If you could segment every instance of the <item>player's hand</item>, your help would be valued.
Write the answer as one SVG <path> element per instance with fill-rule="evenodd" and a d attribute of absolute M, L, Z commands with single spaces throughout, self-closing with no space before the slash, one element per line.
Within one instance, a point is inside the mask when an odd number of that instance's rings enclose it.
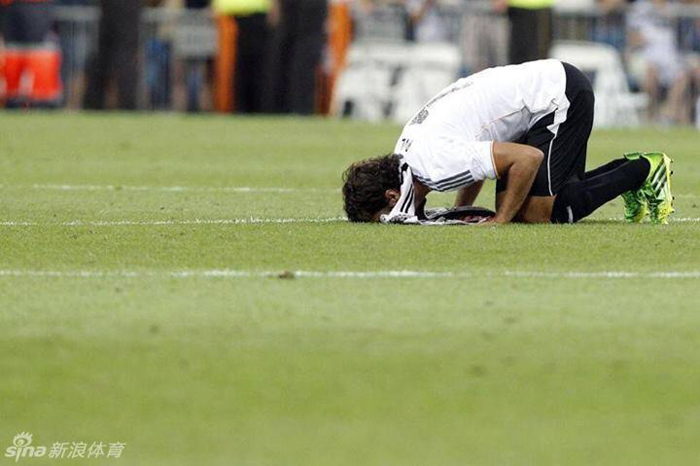
<path fill-rule="evenodd" d="M 478 221 L 474 223 L 475 225 L 484 226 L 491 226 L 496 225 L 499 223 L 495 222 L 495 217 L 483 217 Z"/>

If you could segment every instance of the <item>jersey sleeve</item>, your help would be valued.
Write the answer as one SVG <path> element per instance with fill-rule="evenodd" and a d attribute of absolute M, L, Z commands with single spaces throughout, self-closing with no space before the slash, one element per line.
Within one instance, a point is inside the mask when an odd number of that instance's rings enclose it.
<path fill-rule="evenodd" d="M 493 141 L 466 141 L 459 138 L 446 138 L 439 141 L 435 141 L 425 170 L 427 178 L 419 180 L 435 191 L 452 191 L 486 179 L 495 179 L 497 176 L 493 160 L 492 147 Z"/>
<path fill-rule="evenodd" d="M 479 142 L 465 142 L 458 146 L 466 164 L 471 168 L 475 181 L 480 181 L 486 179 L 497 179 L 497 174 L 494 163 L 493 152 L 493 141 L 481 141 Z"/>

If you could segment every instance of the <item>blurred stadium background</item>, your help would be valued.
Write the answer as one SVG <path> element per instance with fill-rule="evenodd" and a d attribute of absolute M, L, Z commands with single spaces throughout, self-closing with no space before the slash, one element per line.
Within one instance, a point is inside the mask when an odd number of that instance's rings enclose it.
<path fill-rule="evenodd" d="M 700 4 L 665 0 L 334 1 L 318 0 L 164 0 L 0 0 L 0 108 L 0 146 L 0 456 L 0 463 L 83 464 L 75 451 L 82 442 L 124 442 L 124 465 L 490 465 L 697 465 L 700 424 L 700 241 L 700 132 L 695 129 L 700 88 Z M 490 66 L 551 56 L 576 64 L 590 76 L 596 90 L 596 126 L 589 145 L 589 166 L 597 166 L 629 150 L 663 150 L 675 158 L 676 215 L 668 226 L 625 224 L 618 199 L 579 225 L 514 225 L 502 228 L 417 228 L 345 222 L 339 185 L 342 170 L 352 162 L 394 146 L 400 125 L 440 88 L 456 78 Z M 5 449 L 33 433 L 33 445 L 59 446 L 60 455 L 44 458 L 8 457 Z M 84 464 L 113 464 L 113 457 L 87 457 Z M 489 186 L 479 204 L 493 205 L 493 189 Z"/>
<path fill-rule="evenodd" d="M 0 49 L 0 98 L 6 107 L 31 107 L 268 113 L 329 114 L 374 121 L 385 120 L 403 121 L 431 95 L 456 78 L 492 66 L 553 56 L 577 65 L 590 75 L 598 96 L 597 125 L 691 124 L 698 119 L 700 71 L 700 5 L 693 1 L 654 0 L 504 0 L 226 0 L 101 0 L 2 0 L 3 45 Z"/>

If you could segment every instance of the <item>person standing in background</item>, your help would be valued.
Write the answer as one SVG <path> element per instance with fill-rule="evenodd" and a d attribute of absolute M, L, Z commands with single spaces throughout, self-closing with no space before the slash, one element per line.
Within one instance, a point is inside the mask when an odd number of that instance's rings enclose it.
<path fill-rule="evenodd" d="M 270 21 L 276 28 L 269 60 L 268 92 L 266 96 L 266 110 L 273 113 L 293 113 L 305 115 L 313 114 L 316 109 L 316 95 L 318 69 L 325 44 L 328 7 L 327 0 L 273 0 L 273 8 Z"/>
<path fill-rule="evenodd" d="M 0 0 L 0 6 L 3 10 L 2 21 L 2 35 L 4 39 L 4 56 L 3 73 L 6 89 L 6 104 L 7 108 L 30 107 L 53 107 L 59 105 L 62 92 L 60 76 L 61 53 L 57 45 L 48 39 L 53 23 L 53 2 L 49 0 Z M 22 83 L 31 82 L 29 86 Z M 31 79 L 25 80 L 28 75 Z"/>
<path fill-rule="evenodd" d="M 203 60 L 191 59 L 184 59 L 183 67 L 183 71 L 186 90 L 186 108 L 188 112 L 196 112 L 202 109 L 207 109 L 211 106 L 201 101 L 210 102 L 211 81 L 210 83 L 212 59 Z M 209 7 L 211 0 L 185 0 L 185 8 L 188 10 L 203 10 Z"/>
<path fill-rule="evenodd" d="M 553 35 L 553 10 L 554 0 L 493 0 L 494 9 L 500 13 L 507 13 L 510 23 L 509 63 L 518 64 L 535 60 L 543 59 L 548 57 Z"/>
<path fill-rule="evenodd" d="M 139 38 L 142 7 L 142 0 L 101 0 L 101 17 L 99 26 L 98 50 L 88 73 L 88 82 L 84 105 L 86 109 L 100 110 L 105 108 L 108 85 L 113 82 L 116 86 L 117 98 L 117 107 L 122 110 L 135 110 L 137 106 L 137 97 L 139 70 Z"/>
<path fill-rule="evenodd" d="M 626 40 L 625 33 L 625 11 L 632 0 L 596 0 L 595 4 L 601 13 L 601 16 L 592 25 L 591 39 L 595 42 L 607 44 L 615 47 L 618 51 L 623 52 L 625 47 Z"/>
<path fill-rule="evenodd" d="M 61 75 L 65 87 L 64 97 L 64 104 L 66 108 L 75 109 L 80 109 L 83 105 L 86 82 L 86 74 L 91 45 L 90 23 L 86 21 L 58 23 L 58 30 L 63 56 Z M 91 7 L 97 4 L 97 0 L 57 0 L 57 6 L 73 8 Z M 64 27 L 70 33 L 62 33 Z"/>
<path fill-rule="evenodd" d="M 437 4 L 437 0 L 406 0 L 406 7 L 409 19 L 410 31 L 409 37 L 413 41 L 421 43 L 440 42 L 449 42 L 448 26 L 440 14 Z"/>
<path fill-rule="evenodd" d="M 220 50 L 217 66 L 217 108 L 221 111 L 235 110 L 242 113 L 255 113 L 263 111 L 263 96 L 265 85 L 265 71 L 269 37 L 268 14 L 271 5 L 269 0 L 213 0 L 213 7 L 218 15 L 219 37 Z M 233 99 L 230 97 L 231 93 L 229 88 L 233 88 Z"/>
<path fill-rule="evenodd" d="M 689 91 L 690 77 L 684 60 L 679 49 L 676 26 L 669 13 L 672 6 L 667 0 L 637 0 L 627 12 L 628 42 L 628 64 L 631 76 L 640 84 L 642 89 L 650 98 L 648 113 L 650 122 L 685 124 L 690 122 L 690 106 Z"/>

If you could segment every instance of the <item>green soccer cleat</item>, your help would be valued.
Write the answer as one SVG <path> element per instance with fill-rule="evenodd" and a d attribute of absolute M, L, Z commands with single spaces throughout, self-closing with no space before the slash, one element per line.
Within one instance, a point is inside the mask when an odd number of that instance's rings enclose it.
<path fill-rule="evenodd" d="M 671 190 L 671 177 L 672 173 L 671 168 L 672 159 L 665 154 L 660 152 L 641 153 L 638 155 L 648 160 L 651 166 L 648 176 L 641 188 L 637 191 L 645 198 L 647 203 L 651 221 L 655 224 L 668 224 L 668 218 L 674 212 L 673 203 L 673 196 Z"/>
<path fill-rule="evenodd" d="M 631 223 L 641 223 L 648 213 L 648 207 L 646 198 L 640 190 L 624 192 L 621 196 L 624 202 L 624 217 L 626 222 Z M 637 160 L 642 154 L 638 152 L 624 154 L 624 157 L 629 160 Z"/>
<path fill-rule="evenodd" d="M 638 190 L 633 191 L 628 191 L 622 194 L 621 196 L 624 202 L 624 217 L 626 222 L 631 223 L 641 223 L 648 213 L 647 201 L 644 195 Z"/>

